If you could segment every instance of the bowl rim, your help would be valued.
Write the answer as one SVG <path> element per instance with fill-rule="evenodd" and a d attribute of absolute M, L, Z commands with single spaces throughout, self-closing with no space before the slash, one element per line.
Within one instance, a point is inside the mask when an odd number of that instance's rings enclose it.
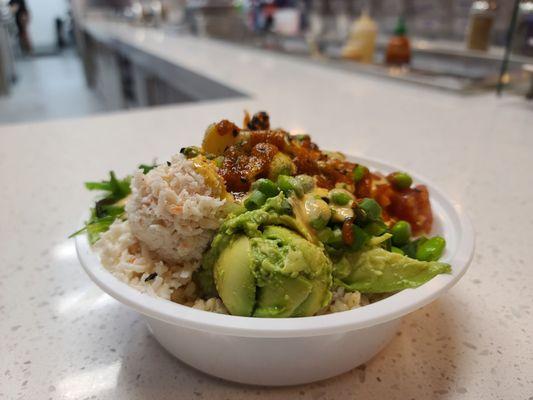
<path fill-rule="evenodd" d="M 234 316 L 199 310 L 140 292 L 117 278 L 102 266 L 95 252 L 93 252 L 86 235 L 78 235 L 75 239 L 76 249 L 81 265 L 92 280 L 106 293 L 145 316 L 163 321 L 170 324 L 220 334 L 233 336 L 273 338 L 317 336 L 361 329 L 381 324 L 401 317 L 420 308 L 436 299 L 457 283 L 467 270 L 474 254 L 475 238 L 473 227 L 462 206 L 448 197 L 429 180 L 410 173 L 416 182 L 427 185 L 433 205 L 437 204 L 446 211 L 447 215 L 452 221 L 452 236 L 458 236 L 456 250 L 446 261 L 452 265 L 452 273 L 439 275 L 419 287 L 412 289 L 406 289 L 380 301 L 352 310 L 324 315 L 298 318 L 258 318 Z M 373 158 L 347 154 L 347 158 L 383 172 L 390 172 L 404 169 Z"/>

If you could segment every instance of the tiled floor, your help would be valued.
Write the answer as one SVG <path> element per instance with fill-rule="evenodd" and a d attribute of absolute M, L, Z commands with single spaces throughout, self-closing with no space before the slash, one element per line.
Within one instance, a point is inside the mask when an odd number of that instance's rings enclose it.
<path fill-rule="evenodd" d="M 95 93 L 88 89 L 85 82 L 81 63 L 74 51 L 66 51 L 61 54 L 53 56 L 37 57 L 18 60 L 16 67 L 18 79 L 9 96 L 0 98 L 0 124 L 48 120 L 51 119 L 84 116 L 104 111 L 104 107 Z"/>

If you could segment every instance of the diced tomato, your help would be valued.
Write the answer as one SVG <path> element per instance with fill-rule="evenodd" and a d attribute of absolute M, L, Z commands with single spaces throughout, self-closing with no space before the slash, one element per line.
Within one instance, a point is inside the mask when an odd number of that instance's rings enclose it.
<path fill-rule="evenodd" d="M 396 219 L 408 221 L 411 225 L 414 234 L 429 233 L 431 229 L 433 218 L 428 190 L 425 185 L 419 185 L 415 187 L 403 190 L 395 190 L 390 199 L 391 203 L 386 209 L 389 214 Z"/>

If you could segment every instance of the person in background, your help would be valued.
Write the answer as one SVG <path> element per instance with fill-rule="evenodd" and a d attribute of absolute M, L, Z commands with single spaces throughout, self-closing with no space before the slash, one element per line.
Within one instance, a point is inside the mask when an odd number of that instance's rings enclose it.
<path fill-rule="evenodd" d="M 32 49 L 28 28 L 29 20 L 29 12 L 25 0 L 10 0 L 8 4 L 15 16 L 15 19 L 18 31 L 19 42 L 23 53 L 27 54 L 31 53 Z"/>

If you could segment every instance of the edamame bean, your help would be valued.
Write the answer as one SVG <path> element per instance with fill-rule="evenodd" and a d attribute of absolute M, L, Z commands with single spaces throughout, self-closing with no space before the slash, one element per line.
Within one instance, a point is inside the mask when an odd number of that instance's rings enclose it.
<path fill-rule="evenodd" d="M 436 236 L 429 239 L 419 246 L 416 253 L 416 259 L 423 261 L 434 261 L 438 260 L 441 256 L 443 252 L 446 245 L 445 239 L 439 236 Z"/>
<path fill-rule="evenodd" d="M 362 165 L 358 165 L 353 169 L 352 173 L 352 177 L 355 183 L 357 183 L 363 179 L 365 175 L 368 171 L 368 168 Z"/>
<path fill-rule="evenodd" d="M 408 243 L 401 247 L 402 251 L 406 254 L 405 255 L 411 258 L 416 259 L 416 255 L 418 248 L 424 244 L 428 239 L 427 237 L 423 236 L 416 239 L 417 240 L 409 241 Z"/>
<path fill-rule="evenodd" d="M 413 181 L 410 175 L 404 172 L 399 172 L 399 171 L 391 174 L 387 176 L 387 178 L 392 185 L 396 188 L 401 190 L 406 189 L 410 187 Z"/>
<path fill-rule="evenodd" d="M 400 220 L 393 225 L 390 231 L 392 235 L 392 243 L 396 246 L 402 246 L 408 243 L 411 236 L 411 225 L 406 221 Z"/>
<path fill-rule="evenodd" d="M 313 190 L 315 186 L 315 182 L 314 178 L 308 175 L 303 174 L 295 177 L 301 185 L 305 193 L 307 193 Z"/>
<path fill-rule="evenodd" d="M 349 219 L 354 217 L 354 212 L 352 208 L 344 206 L 339 206 L 335 204 L 331 204 L 330 207 L 332 214 L 331 218 L 335 222 L 341 223 L 343 222 L 347 219 Z"/>
<path fill-rule="evenodd" d="M 252 186 L 253 188 L 258 190 L 266 196 L 269 197 L 273 197 L 279 194 L 280 190 L 274 182 L 269 179 L 263 178 L 256 180 Z"/>
<path fill-rule="evenodd" d="M 354 199 L 352 195 L 346 190 L 342 189 L 332 189 L 329 193 L 329 197 L 332 202 L 338 205 L 344 206 L 347 205 Z"/>
<path fill-rule="evenodd" d="M 245 206 L 247 210 L 254 210 L 260 208 L 266 201 L 267 197 L 263 193 L 258 190 L 254 190 L 244 201 L 244 206 Z"/>
<path fill-rule="evenodd" d="M 304 204 L 305 209 L 310 225 L 315 229 L 321 229 L 325 227 L 329 221 L 331 217 L 331 211 L 327 203 L 321 199 L 316 198 L 311 196 L 306 196 L 307 198 Z"/>
<path fill-rule="evenodd" d="M 294 177 L 286 175 L 280 175 L 277 180 L 277 184 L 280 189 L 288 196 L 292 191 L 300 198 L 303 194 L 303 189 L 300 183 Z"/>
<path fill-rule="evenodd" d="M 381 218 L 381 206 L 373 199 L 369 198 L 365 198 L 357 205 L 366 212 L 366 214 L 367 218 L 373 221 L 380 220 Z"/>

